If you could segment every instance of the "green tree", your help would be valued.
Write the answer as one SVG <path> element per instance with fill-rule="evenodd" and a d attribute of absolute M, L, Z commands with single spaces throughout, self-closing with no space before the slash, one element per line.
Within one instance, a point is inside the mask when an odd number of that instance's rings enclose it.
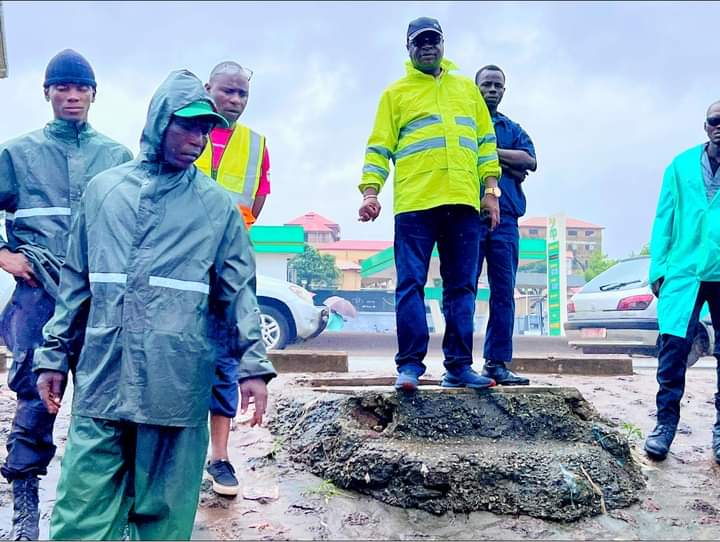
<path fill-rule="evenodd" d="M 649 257 L 650 253 L 649 243 L 645 243 L 641 249 L 640 253 L 639 255 L 643 256 L 648 255 Z"/>
<path fill-rule="evenodd" d="M 331 255 L 321 255 L 315 248 L 308 244 L 305 244 L 304 252 L 291 259 L 289 263 L 289 268 L 295 270 L 297 282 L 309 288 L 335 288 L 342 272 L 335 266 L 335 257 Z"/>
<path fill-rule="evenodd" d="M 591 280 L 595 277 L 615 264 L 618 261 L 608 258 L 608 256 L 603 254 L 599 251 L 597 251 L 592 253 L 588 261 L 587 269 L 585 270 L 584 275 L 585 280 L 589 282 Z"/>

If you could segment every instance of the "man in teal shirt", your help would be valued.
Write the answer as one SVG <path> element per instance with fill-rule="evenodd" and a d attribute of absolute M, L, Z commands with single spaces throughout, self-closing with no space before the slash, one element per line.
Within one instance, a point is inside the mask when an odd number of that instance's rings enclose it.
<path fill-rule="evenodd" d="M 686 363 L 702 306 L 708 302 L 716 339 L 720 335 L 720 200 L 717 193 L 720 188 L 720 101 L 714 103 L 708 108 L 704 125 L 709 141 L 685 151 L 676 157 L 666 170 L 652 233 L 650 279 L 653 291 L 658 297 L 658 316 L 661 336 L 657 376 L 659 387 L 657 395 L 657 424 L 646 440 L 645 451 L 652 459 L 664 460 L 675 435 L 680 415 L 680 403 L 684 392 Z M 720 388 L 715 395 L 716 421 L 713 431 L 712 446 L 715 460 L 720 464 Z M 720 361 L 720 351 L 716 340 L 715 357 Z M 720 386 L 720 367 L 717 380 Z"/>

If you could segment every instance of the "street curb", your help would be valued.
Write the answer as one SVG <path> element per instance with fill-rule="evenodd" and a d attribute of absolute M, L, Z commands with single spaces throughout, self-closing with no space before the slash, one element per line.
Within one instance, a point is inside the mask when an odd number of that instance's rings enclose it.
<path fill-rule="evenodd" d="M 281 351 L 268 351 L 268 357 L 278 373 L 314 373 L 325 372 L 348 373 L 348 354 L 344 351 L 313 351 L 283 350 Z"/>
<path fill-rule="evenodd" d="M 633 369 L 632 357 L 623 355 L 610 355 L 554 356 L 531 356 L 515 357 L 509 367 L 513 371 L 521 373 L 542 374 L 561 374 L 595 376 L 610 376 L 633 375 Z"/>

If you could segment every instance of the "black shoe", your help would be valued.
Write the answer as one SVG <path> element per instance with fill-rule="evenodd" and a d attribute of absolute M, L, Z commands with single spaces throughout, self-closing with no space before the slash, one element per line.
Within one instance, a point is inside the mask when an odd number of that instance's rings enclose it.
<path fill-rule="evenodd" d="M 513 386 L 514 385 L 529 385 L 530 381 L 529 379 L 516 374 L 509 370 L 503 362 L 498 362 L 495 361 L 486 363 L 482 371 L 482 375 L 495 381 L 497 385 Z"/>
<path fill-rule="evenodd" d="M 239 493 L 239 482 L 235 475 L 235 470 L 229 461 L 225 460 L 218 460 L 208 464 L 206 469 L 212 478 L 213 482 L 212 488 L 218 495 L 233 497 Z"/>
<path fill-rule="evenodd" d="M 716 423 L 713 429 L 713 434 L 712 447 L 714 455 L 715 461 L 720 465 L 720 424 Z"/>
<path fill-rule="evenodd" d="M 36 476 L 26 478 L 12 480 L 13 502 L 14 511 L 12 521 L 13 524 L 10 538 L 13 540 L 39 540 L 39 511 L 38 504 L 39 500 L 38 496 L 39 480 Z"/>
<path fill-rule="evenodd" d="M 669 424 L 658 424 L 648 436 L 645 442 L 644 449 L 648 456 L 654 460 L 661 461 L 665 459 L 668 453 L 671 444 L 675 436 L 677 426 Z"/>

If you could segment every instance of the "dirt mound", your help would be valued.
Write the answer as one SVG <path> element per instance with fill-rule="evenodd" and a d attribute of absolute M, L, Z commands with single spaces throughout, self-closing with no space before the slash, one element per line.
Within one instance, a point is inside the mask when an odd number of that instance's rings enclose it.
<path fill-rule="evenodd" d="M 482 510 L 506 514 L 525 514 L 540 518 L 568 521 L 602 513 L 603 509 L 622 508 L 636 502 L 645 482 L 637 464 L 633 461 L 626 438 L 610 426 L 574 388 L 537 388 L 523 387 L 482 391 L 427 388 L 410 396 L 385 389 L 352 388 L 316 390 L 289 389 L 276 401 L 269 428 L 282 439 L 291 459 L 307 465 L 311 472 L 343 488 L 355 490 L 396 506 L 422 509 L 436 514 Z"/>

